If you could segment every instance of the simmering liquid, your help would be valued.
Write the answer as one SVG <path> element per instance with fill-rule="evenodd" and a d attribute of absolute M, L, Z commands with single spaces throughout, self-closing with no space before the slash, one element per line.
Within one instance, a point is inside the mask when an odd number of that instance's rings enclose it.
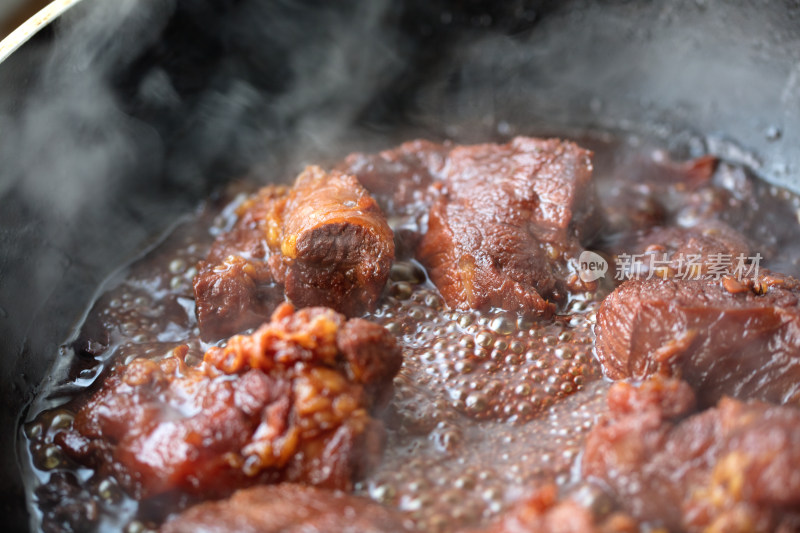
<path fill-rule="evenodd" d="M 449 310 L 421 264 L 401 257 L 394 265 L 378 309 L 364 316 L 394 333 L 404 351 L 404 365 L 395 380 L 394 396 L 383 417 L 389 435 L 380 466 L 356 483 L 356 493 L 402 512 L 415 527 L 428 531 L 453 531 L 490 522 L 533 487 L 550 482 L 592 508 L 608 505 L 601 493 L 583 480 L 578 463 L 587 434 L 603 412 L 609 384 L 594 353 L 596 311 L 602 300 L 621 282 L 613 262 L 595 292 L 571 298 L 552 319 L 536 321 L 499 308 L 485 312 Z M 179 226 L 155 248 L 107 282 L 76 337 L 65 346 L 48 385 L 33 406 L 23 430 L 28 486 L 44 529 L 57 530 L 62 523 L 88 529 L 138 531 L 157 528 L 166 516 L 195 502 L 181 493 L 140 503 L 126 495 L 113 477 L 74 463 L 52 440 L 57 432 L 71 426 L 76 410 L 100 387 L 112 366 L 142 357 L 161 359 L 180 345 L 188 345 L 187 364 L 198 363 L 210 345 L 201 340 L 195 315 L 192 281 L 215 236 L 232 226 L 237 197 L 231 192 L 224 201 L 211 202 Z M 637 236 L 636 217 L 662 217 L 664 225 L 690 226 L 700 218 L 721 220 L 742 233 L 763 259 L 761 265 L 793 276 L 800 272 L 800 198 L 755 179 L 747 168 L 722 161 L 707 182 L 691 185 L 691 171 L 667 160 L 665 153 L 634 138 L 618 139 L 599 136 L 579 139 L 577 143 L 594 151 L 594 181 L 608 225 L 588 246 L 608 260 L 621 244 Z M 689 171 L 689 181 L 673 177 Z"/>

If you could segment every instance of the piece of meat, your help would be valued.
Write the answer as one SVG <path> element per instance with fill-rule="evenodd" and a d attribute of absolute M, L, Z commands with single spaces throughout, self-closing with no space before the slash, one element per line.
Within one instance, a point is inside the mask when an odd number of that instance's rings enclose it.
<path fill-rule="evenodd" d="M 443 171 L 447 163 L 447 156 L 454 146 L 450 143 L 440 144 L 425 140 L 412 140 L 397 147 L 374 154 L 354 153 L 349 155 L 334 168 L 343 172 L 356 176 L 361 184 L 374 196 L 388 217 L 416 216 L 417 219 L 429 209 L 433 199 L 438 195 L 437 182 L 441 181 Z"/>
<path fill-rule="evenodd" d="M 634 235 L 610 248 L 617 268 L 616 279 L 647 278 L 657 277 L 662 278 L 675 277 L 683 279 L 695 279 L 708 276 L 718 279 L 725 275 L 733 275 L 737 268 L 744 271 L 752 269 L 749 244 L 744 236 L 726 224 L 718 221 L 704 221 L 690 228 L 676 226 L 658 227 Z"/>
<path fill-rule="evenodd" d="M 355 177 L 336 171 L 326 173 L 318 167 L 311 166 L 300 174 L 288 195 L 275 202 L 270 218 L 270 231 L 268 241 L 273 252 L 270 262 L 274 276 L 285 288 L 286 296 L 298 306 L 318 305 L 330 307 L 349 316 L 355 316 L 374 308 L 388 278 L 394 257 L 394 238 L 385 218 L 374 198 L 361 186 Z"/>
<path fill-rule="evenodd" d="M 299 175 L 293 187 L 267 186 L 245 201 L 237 210 L 238 220 L 232 230 L 218 237 L 205 261 L 200 263 L 194 285 L 197 318 L 203 340 L 215 340 L 260 325 L 285 297 L 300 307 L 325 306 L 354 317 L 375 306 L 389 274 L 394 255 L 393 235 L 378 205 L 354 177 L 337 172 L 327 173 L 312 165 Z"/>
<path fill-rule="evenodd" d="M 284 299 L 283 288 L 276 283 L 266 262 L 258 260 L 249 260 L 237 255 L 230 255 L 219 263 L 204 262 L 195 277 L 193 283 L 195 295 L 195 312 L 202 335 L 205 340 L 214 340 L 237 333 L 261 324 Z"/>
<path fill-rule="evenodd" d="M 671 531 L 746 532 L 795 531 L 800 519 L 800 475 L 800 410 L 794 407 L 774 406 L 756 401 L 747 403 L 729 398 L 723 398 L 715 408 L 690 416 L 694 400 L 691 388 L 683 382 L 657 379 L 648 380 L 638 389 L 627 383 L 614 384 L 608 395 L 608 413 L 589 433 L 582 461 L 583 474 L 608 486 L 621 507 L 638 519 L 665 526 Z"/>
<path fill-rule="evenodd" d="M 161 529 L 162 533 L 389 533 L 408 531 L 401 518 L 396 513 L 370 501 L 336 491 L 325 490 L 293 484 L 283 483 L 278 485 L 255 487 L 238 491 L 227 500 L 203 503 L 188 510 L 164 524 Z"/>
<path fill-rule="evenodd" d="M 559 501 L 556 485 L 546 485 L 518 503 L 511 509 L 503 514 L 501 518 L 485 529 L 475 531 L 474 533 L 525 533 L 536 532 L 559 533 L 636 533 L 641 530 L 636 522 L 622 513 L 613 513 L 609 516 L 601 518 L 595 517 L 591 510 L 569 499 Z"/>
<path fill-rule="evenodd" d="M 237 221 L 233 228 L 216 239 L 205 260 L 199 263 L 198 272 L 193 281 L 195 300 L 195 311 L 202 338 L 208 342 L 230 336 L 263 323 L 284 299 L 283 288 L 276 283 L 267 261 L 270 251 L 266 241 L 268 213 L 275 200 L 286 195 L 288 188 L 281 186 L 267 186 L 247 199 L 236 209 Z"/>
<path fill-rule="evenodd" d="M 429 269 L 432 278 L 450 307 L 486 309 L 494 306 L 549 316 L 569 291 L 583 291 L 593 287 L 581 281 L 569 263 L 581 253 L 579 238 L 589 239 L 598 226 L 590 181 L 591 171 L 590 153 L 566 142 L 519 137 L 505 145 L 490 144 L 466 146 L 413 141 L 375 155 L 351 154 L 337 168 L 356 175 L 377 198 L 394 222 L 393 226 L 403 255 L 422 238 L 416 254 Z"/>
<path fill-rule="evenodd" d="M 273 483 L 285 480 L 338 489 L 349 489 L 353 478 L 362 475 L 378 459 L 383 441 L 382 425 L 370 415 L 389 398 L 393 378 L 401 365 L 401 353 L 392 336 L 378 325 L 357 318 L 347 322 L 344 316 L 324 308 L 311 308 L 295 311 L 289 303 L 277 308 L 271 320 L 251 335 L 231 337 L 224 348 L 210 348 L 199 367 L 186 366 L 181 350 L 162 360 L 136 359 L 128 365 L 117 367 L 94 396 L 77 412 L 73 428 L 57 435 L 56 440 L 78 462 L 110 471 L 135 498 L 147 498 L 175 490 L 199 497 L 217 497 L 256 483 Z"/>
<path fill-rule="evenodd" d="M 697 390 L 703 405 L 712 405 L 724 394 L 742 399 L 755 398 L 776 403 L 786 403 L 800 398 L 800 295 L 796 280 L 763 272 L 755 286 L 748 286 L 731 277 L 721 280 L 628 280 L 603 301 L 597 314 L 596 353 L 607 375 L 613 379 L 641 379 L 657 373 L 680 376 Z"/>
<path fill-rule="evenodd" d="M 450 152 L 444 174 L 445 193 L 436 200 L 430 211 L 427 231 L 418 249 L 418 258 L 428 269 L 430 276 L 450 307 L 484 309 L 496 306 L 509 310 L 550 315 L 568 293 L 590 290 L 595 284 L 582 282 L 570 264 L 582 251 L 579 240 L 594 231 L 593 190 L 591 184 L 591 153 L 570 142 L 519 137 L 504 145 L 490 144 L 456 147 Z"/>
<path fill-rule="evenodd" d="M 391 149 L 374 154 L 354 153 L 349 155 L 334 168 L 338 170 L 356 176 L 361 184 L 375 197 L 388 219 L 395 236 L 396 256 L 406 258 L 413 257 L 421 237 L 427 229 L 428 212 L 435 198 L 439 196 L 442 186 L 442 174 L 447 162 L 447 156 L 453 146 L 449 141 L 441 144 L 425 140 L 413 140 Z"/>
<path fill-rule="evenodd" d="M 555 311 L 555 302 L 561 301 L 566 295 L 550 265 L 547 253 L 522 225 L 497 223 L 495 214 L 475 210 L 463 204 L 438 201 L 430 211 L 429 228 L 423 239 L 419 252 L 419 259 L 428 269 L 428 274 L 441 293 L 448 305 L 455 308 L 487 310 L 493 306 L 513 311 L 530 312 L 548 316 Z"/>
<path fill-rule="evenodd" d="M 419 141 L 413 141 L 375 155 L 351 154 L 338 168 L 354 173 L 379 200 L 390 216 L 400 220 L 394 228 L 395 232 L 409 230 L 413 236 L 401 239 L 404 248 L 420 238 L 415 232 L 426 233 L 417 253 L 450 306 L 482 309 L 498 306 L 548 315 L 569 290 L 583 291 L 587 288 L 567 264 L 581 252 L 577 237 L 586 237 L 597 228 L 590 183 L 591 165 L 588 153 L 571 143 L 519 137 L 506 145 L 457 146 Z"/>

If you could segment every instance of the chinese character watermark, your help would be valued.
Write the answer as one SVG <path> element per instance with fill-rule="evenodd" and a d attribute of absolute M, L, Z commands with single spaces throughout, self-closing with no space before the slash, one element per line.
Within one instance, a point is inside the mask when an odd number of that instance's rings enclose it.
<path fill-rule="evenodd" d="M 741 254 L 736 255 L 721 253 L 710 254 L 704 257 L 700 254 L 685 254 L 670 259 L 667 253 L 657 254 L 649 252 L 640 254 L 632 254 L 622 253 L 617 255 L 615 263 L 616 269 L 614 279 L 620 281 L 634 278 L 639 279 L 668 278 L 688 280 L 707 279 L 719 280 L 725 277 L 732 277 L 740 281 L 747 278 L 758 279 L 762 256 L 759 252 L 752 256 Z M 604 278 L 609 268 L 608 262 L 599 254 L 585 250 L 573 264 L 583 282 L 590 282 Z"/>

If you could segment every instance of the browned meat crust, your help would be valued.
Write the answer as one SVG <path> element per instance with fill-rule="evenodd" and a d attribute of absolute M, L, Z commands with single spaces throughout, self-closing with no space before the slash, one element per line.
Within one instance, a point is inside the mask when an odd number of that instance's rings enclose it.
<path fill-rule="evenodd" d="M 549 315 L 570 291 L 585 291 L 595 286 L 581 281 L 568 263 L 582 252 L 578 238 L 591 229 L 589 222 L 593 217 L 591 177 L 591 153 L 569 142 L 518 137 L 506 145 L 489 144 L 456 147 L 450 152 L 444 174 L 445 192 L 434 203 L 429 215 L 428 228 L 418 250 L 418 257 L 429 270 L 429 275 L 451 307 L 485 309 L 495 306 L 509 310 Z"/>
<path fill-rule="evenodd" d="M 269 244 L 275 254 L 270 258 L 273 273 L 278 281 L 284 285 L 287 297 L 295 304 L 301 306 L 320 305 L 330 307 L 348 316 L 355 316 L 374 307 L 388 277 L 394 257 L 393 234 L 376 202 L 354 177 L 335 171 L 327 174 L 318 167 L 309 167 L 300 175 L 287 196 L 277 201 L 270 216 Z"/>
<path fill-rule="evenodd" d="M 73 429 L 56 436 L 69 455 L 83 463 L 111 470 L 124 487 L 138 498 L 155 496 L 175 489 L 197 496 L 218 496 L 255 483 L 291 481 L 344 490 L 379 457 L 383 436 L 381 424 L 369 415 L 390 395 L 393 378 L 401 365 L 401 354 L 392 337 L 380 326 L 357 318 L 346 323 L 345 317 L 326 308 L 312 308 L 296 311 L 287 303 L 278 308 L 270 321 L 251 335 L 230 338 L 225 348 L 213 348 L 206 353 L 203 363 L 196 367 L 186 366 L 179 352 L 158 362 L 142 358 L 116 369 L 101 388 L 77 413 Z"/>
<path fill-rule="evenodd" d="M 614 379 L 628 378 L 639 379 L 658 373 L 681 376 L 697 390 L 703 405 L 714 404 L 724 393 L 741 399 L 756 398 L 777 403 L 784 403 L 800 397 L 800 301 L 796 280 L 763 272 L 758 287 L 749 288 L 734 280 L 629 280 L 605 299 L 598 312 L 596 351 L 607 375 Z"/>
<path fill-rule="evenodd" d="M 202 337 L 206 340 L 215 340 L 232 335 L 261 324 L 284 299 L 282 287 L 276 283 L 267 261 L 271 251 L 266 241 L 268 216 L 274 203 L 288 193 L 286 187 L 270 186 L 262 189 L 239 207 L 237 224 L 228 232 L 218 237 L 205 260 L 198 265 L 198 272 L 193 281 L 195 300 L 195 311 Z"/>
<path fill-rule="evenodd" d="M 297 179 L 292 188 L 268 186 L 246 201 L 239 209 L 239 218 L 233 230 L 218 238 L 205 261 L 201 262 L 194 284 L 198 323 L 204 340 L 213 340 L 240 332 L 263 322 L 285 296 L 297 306 L 326 306 L 350 316 L 356 316 L 375 306 L 389 274 L 394 256 L 393 234 L 376 202 L 354 177 L 338 172 L 326 173 L 318 167 L 308 167 Z"/>
<path fill-rule="evenodd" d="M 397 147 L 374 154 L 354 153 L 347 156 L 336 168 L 345 173 L 355 175 L 363 186 L 372 193 L 388 217 L 412 216 L 416 222 L 429 210 L 433 199 L 437 197 L 449 153 L 454 146 L 449 143 L 440 144 L 424 140 L 415 140 L 404 143 Z"/>
<path fill-rule="evenodd" d="M 624 383 L 614 384 L 608 395 L 609 413 L 589 434 L 582 463 L 584 474 L 601 481 L 610 489 L 623 509 L 642 520 L 689 532 L 750 532 L 795 531 L 800 519 L 797 511 L 800 507 L 800 409 L 755 402 L 745 403 L 729 398 L 722 399 L 717 407 L 686 418 L 694 404 L 694 394 L 686 383 L 656 379 L 644 383 L 639 389 Z"/>

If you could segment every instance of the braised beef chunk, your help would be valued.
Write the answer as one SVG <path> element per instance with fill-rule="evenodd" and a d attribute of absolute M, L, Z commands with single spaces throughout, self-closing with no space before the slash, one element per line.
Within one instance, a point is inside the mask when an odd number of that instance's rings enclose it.
<path fill-rule="evenodd" d="M 569 267 L 569 261 L 581 253 L 579 237 L 592 231 L 591 153 L 569 142 L 518 137 L 506 145 L 488 144 L 456 147 L 450 152 L 444 178 L 445 192 L 435 202 L 430 212 L 428 230 L 419 246 L 418 257 L 428 269 L 430 277 L 451 307 L 485 309 L 496 306 L 515 311 L 551 314 L 556 304 L 564 301 L 568 292 L 590 289 Z"/>
<path fill-rule="evenodd" d="M 287 188 L 282 186 L 269 186 L 263 188 L 243 202 L 236 211 L 237 221 L 233 228 L 216 239 L 207 256 L 198 266 L 198 272 L 193 281 L 195 300 L 195 311 L 202 338 L 208 341 L 230 336 L 263 323 L 284 299 L 283 288 L 276 282 L 267 262 L 270 252 L 267 241 L 269 213 L 275 201 L 287 195 Z"/>
<path fill-rule="evenodd" d="M 152 497 L 175 489 L 197 496 L 220 496 L 242 486 L 286 480 L 339 489 L 350 488 L 352 478 L 363 473 L 378 458 L 382 443 L 382 425 L 369 415 L 387 399 L 393 378 L 401 365 L 401 354 L 392 337 L 379 326 L 363 321 L 347 322 L 344 316 L 322 307 L 296 311 L 287 303 L 277 309 L 271 320 L 249 336 L 232 336 L 224 348 L 211 348 L 198 367 L 186 366 L 179 351 L 159 362 L 142 358 L 116 369 L 101 388 L 77 413 L 73 429 L 57 436 L 66 451 L 78 461 L 110 470 L 125 488 L 138 497 Z"/>
<path fill-rule="evenodd" d="M 494 306 L 549 315 L 569 291 L 583 291 L 588 288 L 568 266 L 568 261 L 581 253 L 579 238 L 590 238 L 598 228 L 591 178 L 590 153 L 569 142 L 518 137 L 506 145 L 489 144 L 470 146 L 441 145 L 423 141 L 413 141 L 375 155 L 351 154 L 338 168 L 354 174 L 379 200 L 395 223 L 395 232 L 412 234 L 400 238 L 402 248 L 417 242 L 420 231 L 425 232 L 416 254 L 428 268 L 431 277 L 451 307 L 485 309 Z"/>
<path fill-rule="evenodd" d="M 430 213 L 429 229 L 422 242 L 419 252 L 419 256 L 448 305 L 462 309 L 488 309 L 492 307 L 503 307 L 514 311 L 533 312 L 549 315 L 554 312 L 554 303 L 547 299 L 559 301 L 565 294 L 559 290 L 558 281 L 551 268 L 545 252 L 523 227 L 497 224 L 493 213 L 486 217 L 484 211 L 475 211 L 468 206 L 437 201 Z"/>
<path fill-rule="evenodd" d="M 335 169 L 356 176 L 361 184 L 374 196 L 388 218 L 395 235 L 396 253 L 398 257 L 409 258 L 413 256 L 427 225 L 427 214 L 434 199 L 438 197 L 442 186 L 442 176 L 452 144 L 448 142 L 440 144 L 424 140 L 415 140 L 404 143 L 397 147 L 374 154 L 354 153 L 347 156 Z"/>
<path fill-rule="evenodd" d="M 194 279 L 195 303 L 195 313 L 204 339 L 213 340 L 234 334 L 261 324 L 284 298 L 282 288 L 274 282 L 272 275 L 266 262 L 249 260 L 232 254 L 219 263 L 204 262 Z"/>
<path fill-rule="evenodd" d="M 775 403 L 786 403 L 800 398 L 800 296 L 796 280 L 763 272 L 756 285 L 749 287 L 733 278 L 716 281 L 710 279 L 692 280 L 631 280 L 626 282 L 603 301 L 597 314 L 596 351 L 607 375 L 614 379 L 628 378 L 639 379 L 658 373 L 680 375 L 697 390 L 703 404 L 715 403 L 724 393 L 741 399 L 756 398 Z"/>
<path fill-rule="evenodd" d="M 519 533 L 540 532 L 563 533 L 635 533 L 640 531 L 638 523 L 624 513 L 616 512 L 601 518 L 596 517 L 592 511 L 576 502 L 568 499 L 559 501 L 556 485 L 546 485 L 518 503 L 499 520 L 486 529 L 474 533 Z"/>
<path fill-rule="evenodd" d="M 690 228 L 676 226 L 656 227 L 618 243 L 610 250 L 614 253 L 618 278 L 629 279 L 633 277 L 646 278 L 658 277 L 662 278 L 677 277 L 684 279 L 695 279 L 706 276 L 719 278 L 726 274 L 746 274 L 753 269 L 750 247 L 746 238 L 726 224 L 718 221 L 704 221 Z"/>
<path fill-rule="evenodd" d="M 200 504 L 188 510 L 165 524 L 160 530 L 164 533 L 390 533 L 407 531 L 400 517 L 392 511 L 370 501 L 338 492 L 291 484 L 284 483 L 274 486 L 262 486 L 238 491 L 227 500 Z"/>
<path fill-rule="evenodd" d="M 201 263 L 194 281 L 197 319 L 204 340 L 215 340 L 261 324 L 285 297 L 298 306 L 328 306 L 351 317 L 375 306 L 389 274 L 394 255 L 393 235 L 378 205 L 354 177 L 337 172 L 326 173 L 318 167 L 308 167 L 297 179 L 292 189 L 269 185 L 244 202 L 238 209 L 238 220 L 234 228 L 217 239 L 206 260 Z"/>
<path fill-rule="evenodd" d="M 758 402 L 745 403 L 724 397 L 716 407 L 688 417 L 694 402 L 691 388 L 681 382 L 657 379 L 644 383 L 639 389 L 624 383 L 615 384 L 608 393 L 608 414 L 589 434 L 582 462 L 583 474 L 601 481 L 611 490 L 620 506 L 637 518 L 665 526 L 674 531 L 751 532 L 796 531 L 800 502 L 800 410 L 794 407 L 774 406 Z"/>
<path fill-rule="evenodd" d="M 341 171 L 356 176 L 361 184 L 374 196 L 388 217 L 399 217 L 411 215 L 418 219 L 428 210 L 433 200 L 438 194 L 438 183 L 446 166 L 448 154 L 453 147 L 450 143 L 440 144 L 424 140 L 415 140 L 404 143 L 397 147 L 374 154 L 354 153 L 347 156 L 336 168 Z"/>
<path fill-rule="evenodd" d="M 320 305 L 330 307 L 349 316 L 354 316 L 374 308 L 389 275 L 394 255 L 393 234 L 376 202 L 353 176 L 334 171 L 326 174 L 320 167 L 308 167 L 298 178 L 288 195 L 276 202 L 271 213 L 269 243 L 274 253 L 270 260 L 273 273 L 285 287 L 287 297 L 295 304 L 301 306 Z"/>

